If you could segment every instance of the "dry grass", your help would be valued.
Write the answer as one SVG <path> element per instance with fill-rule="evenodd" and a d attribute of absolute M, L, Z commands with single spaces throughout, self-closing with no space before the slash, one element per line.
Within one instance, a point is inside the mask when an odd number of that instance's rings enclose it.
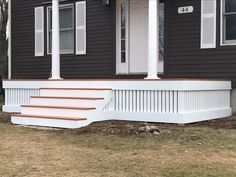
<path fill-rule="evenodd" d="M 9 115 L 1 113 L 0 118 L 0 176 L 3 177 L 86 177 L 153 177 L 163 176 L 172 177 L 206 177 L 210 176 L 215 177 L 232 177 L 236 176 L 236 117 L 228 119 L 221 120 L 184 126 L 156 124 L 165 129 L 171 130 L 172 134 L 160 135 L 156 136 L 149 134 L 137 134 L 137 128 L 141 123 L 129 122 L 104 122 L 93 124 L 86 128 L 75 130 L 43 130 L 14 126 L 9 123 Z"/>

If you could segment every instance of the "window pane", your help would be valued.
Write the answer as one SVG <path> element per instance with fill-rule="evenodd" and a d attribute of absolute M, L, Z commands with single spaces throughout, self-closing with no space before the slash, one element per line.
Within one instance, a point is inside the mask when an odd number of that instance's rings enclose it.
<path fill-rule="evenodd" d="M 126 28 L 122 28 L 121 31 L 121 39 L 124 39 L 125 41 L 126 37 L 125 39 L 126 35 Z"/>
<path fill-rule="evenodd" d="M 164 22 L 164 3 L 160 3 L 160 14 L 159 19 L 161 24 L 165 23 Z"/>
<path fill-rule="evenodd" d="M 121 16 L 121 25 L 122 29 L 124 27 L 126 27 L 126 16 Z"/>
<path fill-rule="evenodd" d="M 125 63 L 126 61 L 126 52 L 121 52 L 121 63 Z"/>
<path fill-rule="evenodd" d="M 164 50 L 159 50 L 159 61 L 164 61 Z"/>
<path fill-rule="evenodd" d="M 160 17 L 159 32 L 159 61 L 162 61 L 160 62 L 164 61 L 164 3 L 161 3 L 160 6 Z"/>
<path fill-rule="evenodd" d="M 60 28 L 72 28 L 73 26 L 73 12 L 72 8 L 66 8 L 64 9 L 60 9 Z"/>
<path fill-rule="evenodd" d="M 159 49 L 162 50 L 164 49 L 164 37 L 159 37 Z"/>
<path fill-rule="evenodd" d="M 51 53 L 52 51 L 52 32 L 49 32 L 49 42 L 48 40 L 49 44 L 49 50 L 48 48 L 49 51 L 47 52 Z"/>
<path fill-rule="evenodd" d="M 236 0 L 225 0 L 225 12 L 236 12 Z"/>
<path fill-rule="evenodd" d="M 159 26 L 159 36 L 162 36 L 160 37 L 164 36 L 164 25 L 165 24 Z"/>
<path fill-rule="evenodd" d="M 126 41 L 125 40 L 121 40 L 121 50 L 124 51 L 126 50 Z"/>
<path fill-rule="evenodd" d="M 73 52 L 74 50 L 74 34 L 72 33 L 75 33 L 71 30 L 72 31 L 61 31 L 60 34 L 60 50 L 65 53 L 68 52 Z"/>
<path fill-rule="evenodd" d="M 121 4 L 121 15 L 124 16 L 126 15 L 127 11 L 127 5 L 125 4 Z"/>
<path fill-rule="evenodd" d="M 230 15 L 226 16 L 226 40 L 235 40 L 236 38 L 236 15 Z"/>
<path fill-rule="evenodd" d="M 52 30 L 52 11 L 53 10 L 49 9 L 49 15 L 48 13 L 49 17 L 48 16 L 49 23 L 49 29 Z"/>

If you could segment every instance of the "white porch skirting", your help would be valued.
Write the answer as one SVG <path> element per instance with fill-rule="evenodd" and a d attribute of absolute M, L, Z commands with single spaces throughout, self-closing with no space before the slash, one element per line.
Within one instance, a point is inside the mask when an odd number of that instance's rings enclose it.
<path fill-rule="evenodd" d="M 231 81 L 195 80 L 65 80 L 61 81 L 45 80 L 6 80 L 2 82 L 5 89 L 5 103 L 3 107 L 3 112 L 20 112 L 20 106 L 30 104 L 30 96 L 40 96 L 40 88 L 112 88 L 111 95 L 104 107 L 101 116 L 95 121 L 108 120 L 120 120 L 143 121 L 152 122 L 175 123 L 182 124 L 195 122 L 219 118 L 227 117 L 231 115 L 230 99 Z"/>

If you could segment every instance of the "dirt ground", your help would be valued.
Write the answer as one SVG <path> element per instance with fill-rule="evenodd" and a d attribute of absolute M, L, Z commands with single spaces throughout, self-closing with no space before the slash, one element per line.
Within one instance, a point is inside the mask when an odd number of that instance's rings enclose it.
<path fill-rule="evenodd" d="M 136 122 L 115 121 L 99 122 L 83 128 L 73 130 L 59 129 L 45 130 L 11 125 L 9 114 L 0 113 L 0 176 L 3 177 L 107 177 L 173 177 L 236 177 L 236 116 L 230 118 L 188 125 L 183 126 L 166 124 L 150 124 L 172 132 L 167 134 L 154 135 L 150 133 L 139 133 L 138 128 L 147 124 Z"/>

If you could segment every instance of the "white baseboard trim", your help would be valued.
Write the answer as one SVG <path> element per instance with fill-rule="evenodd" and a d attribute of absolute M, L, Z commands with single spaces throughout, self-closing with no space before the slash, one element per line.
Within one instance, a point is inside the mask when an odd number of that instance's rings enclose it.
<path fill-rule="evenodd" d="M 232 114 L 232 109 L 230 108 L 227 108 L 223 109 L 219 109 L 204 111 L 200 112 L 192 113 L 183 114 L 183 116 L 182 121 L 183 119 L 183 124 L 185 124 L 197 122 L 211 120 L 221 118 L 230 117 Z"/>
<path fill-rule="evenodd" d="M 103 118 L 103 120 L 119 120 L 136 121 L 149 122 L 168 123 L 185 124 L 197 122 L 201 121 L 205 121 L 214 119 L 228 117 L 232 115 L 232 111 L 231 108 L 227 108 L 223 109 L 211 110 L 206 111 L 189 113 L 171 114 L 165 113 L 161 113 L 141 112 L 117 112 L 115 111 L 104 113 Z"/>

